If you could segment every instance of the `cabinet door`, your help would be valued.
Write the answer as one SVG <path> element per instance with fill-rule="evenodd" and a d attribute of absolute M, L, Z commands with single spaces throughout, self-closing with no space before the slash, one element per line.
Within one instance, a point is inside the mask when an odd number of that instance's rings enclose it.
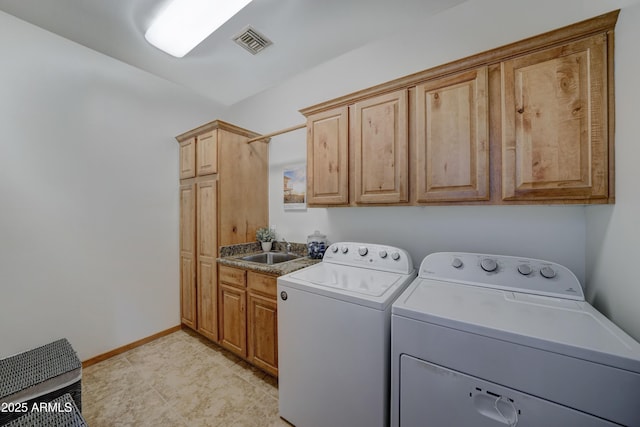
<path fill-rule="evenodd" d="M 311 205 L 343 205 L 348 203 L 348 107 L 339 107 L 330 110 L 312 115 L 307 118 L 307 203 Z"/>
<path fill-rule="evenodd" d="M 217 228 L 216 224 L 217 198 L 217 184 L 216 179 L 197 183 L 197 266 L 198 322 L 198 331 L 203 335 L 215 341 L 218 341 L 217 293 Z"/>
<path fill-rule="evenodd" d="M 181 179 L 192 178 L 196 176 L 196 144 L 195 137 L 194 137 L 187 140 L 180 142 L 179 147 L 180 170 L 179 174 Z"/>
<path fill-rule="evenodd" d="M 416 202 L 430 202 L 484 200 L 489 199 L 489 169 L 488 76 L 486 66 L 476 70 L 449 77 L 434 80 L 416 86 Z"/>
<path fill-rule="evenodd" d="M 197 326 L 196 317 L 196 272 L 195 259 L 196 249 L 195 245 L 196 219 L 195 215 L 196 195 L 195 186 L 192 184 L 180 186 L 180 278 L 181 300 L 181 322 L 195 330 Z"/>
<path fill-rule="evenodd" d="M 197 167 L 197 175 L 199 176 L 217 173 L 217 143 L 218 129 L 213 130 L 198 136 L 196 145 L 197 149 L 196 163 Z"/>
<path fill-rule="evenodd" d="M 246 338 L 246 290 L 234 287 L 221 282 L 219 286 L 220 310 L 219 316 L 220 328 L 219 342 L 226 348 L 242 357 L 247 357 Z"/>
<path fill-rule="evenodd" d="M 248 298 L 248 358 L 251 363 L 271 374 L 277 377 L 278 369 L 278 350 L 277 327 L 277 300 L 274 298 L 266 297 L 249 291 Z"/>
<path fill-rule="evenodd" d="M 569 44 L 520 57 L 502 63 L 502 176 L 503 200 L 595 199 L 608 197 L 607 52 L 606 35 L 602 34 Z"/>
<path fill-rule="evenodd" d="M 220 129 L 218 135 L 220 162 L 218 169 L 219 181 L 219 245 L 223 246 L 255 241 L 257 229 L 268 223 L 268 144 L 264 142 L 246 143 L 249 137 Z"/>
<path fill-rule="evenodd" d="M 353 140 L 355 202 L 360 203 L 396 203 L 408 201 L 408 116 L 407 93 L 406 89 L 395 92 L 378 96 L 358 102 L 354 105 L 352 110 L 354 117 L 352 141 Z"/>

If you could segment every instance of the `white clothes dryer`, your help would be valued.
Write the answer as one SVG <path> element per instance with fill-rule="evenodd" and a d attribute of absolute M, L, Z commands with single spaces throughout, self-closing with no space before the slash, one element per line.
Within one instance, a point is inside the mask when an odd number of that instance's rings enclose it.
<path fill-rule="evenodd" d="M 320 427 L 335 426 L 364 427 L 389 426 L 390 374 L 390 326 L 391 304 L 416 276 L 412 261 L 407 252 L 395 247 L 363 243 L 344 242 L 332 244 L 325 253 L 322 262 L 278 278 L 279 411 L 282 418 L 299 427 Z"/>
<path fill-rule="evenodd" d="M 640 426 L 640 345 L 603 315 L 585 301 L 580 283 L 571 271 L 555 263 L 533 259 L 469 253 L 433 253 L 422 261 L 417 279 L 405 290 L 392 306 L 392 386 L 391 425 L 395 427 L 506 426 L 582 427 L 595 426 Z"/>

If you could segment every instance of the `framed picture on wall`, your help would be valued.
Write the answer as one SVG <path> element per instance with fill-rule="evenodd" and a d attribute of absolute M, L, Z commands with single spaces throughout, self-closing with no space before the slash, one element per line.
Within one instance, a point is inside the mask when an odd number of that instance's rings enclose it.
<path fill-rule="evenodd" d="M 294 210 L 306 210 L 306 164 L 303 163 L 285 167 L 283 170 L 283 203 L 285 211 Z"/>

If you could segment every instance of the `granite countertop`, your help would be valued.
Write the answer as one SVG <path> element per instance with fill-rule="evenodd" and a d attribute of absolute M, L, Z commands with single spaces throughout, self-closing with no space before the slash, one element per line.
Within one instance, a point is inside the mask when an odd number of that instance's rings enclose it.
<path fill-rule="evenodd" d="M 259 242 L 253 242 L 251 243 L 239 244 L 220 247 L 220 256 L 217 260 L 218 264 L 255 271 L 258 272 L 280 276 L 316 264 L 322 260 L 318 259 L 311 259 L 306 256 L 307 249 L 306 244 L 295 243 L 291 243 L 291 249 L 290 253 L 300 254 L 300 258 L 271 265 L 243 260 L 241 258 L 248 255 L 262 253 L 262 250 Z M 279 252 L 286 252 L 285 244 L 281 242 L 274 242 L 274 251 Z"/>

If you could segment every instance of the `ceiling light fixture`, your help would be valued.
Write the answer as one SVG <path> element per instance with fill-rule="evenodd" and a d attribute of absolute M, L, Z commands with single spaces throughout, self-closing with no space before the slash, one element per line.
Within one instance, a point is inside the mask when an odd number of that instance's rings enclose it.
<path fill-rule="evenodd" d="M 173 0 L 167 6 L 156 18 L 145 34 L 146 40 L 155 47 L 175 57 L 181 58 L 247 5 L 252 0 Z"/>

